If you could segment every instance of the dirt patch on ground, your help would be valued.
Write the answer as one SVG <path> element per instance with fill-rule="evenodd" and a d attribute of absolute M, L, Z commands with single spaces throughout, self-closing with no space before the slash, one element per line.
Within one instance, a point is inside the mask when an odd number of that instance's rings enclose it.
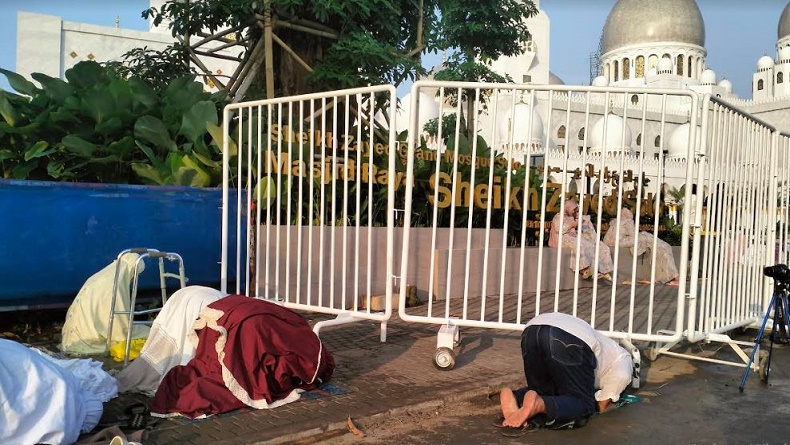
<path fill-rule="evenodd" d="M 0 338 L 12 340 L 41 349 L 46 349 L 54 352 L 58 351 L 57 346 L 60 342 L 62 329 L 66 314 L 66 309 L 49 310 L 41 310 L 6 312 L 0 312 Z"/>

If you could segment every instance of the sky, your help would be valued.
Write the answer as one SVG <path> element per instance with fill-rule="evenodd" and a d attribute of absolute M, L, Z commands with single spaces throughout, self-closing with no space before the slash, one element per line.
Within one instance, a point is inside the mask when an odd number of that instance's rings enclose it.
<path fill-rule="evenodd" d="M 735 93 L 744 98 L 751 98 L 751 77 L 755 70 L 757 60 L 764 55 L 776 56 L 775 50 L 777 23 L 787 0 L 697 0 L 705 21 L 706 31 L 707 66 L 717 72 L 717 79 L 727 78 L 733 83 Z M 616 0 L 543 0 L 539 3 L 551 20 L 551 70 L 568 84 L 589 84 L 589 56 L 596 50 L 606 18 Z M 120 16 L 120 27 L 142 30 L 148 29 L 147 21 L 141 18 L 141 12 L 149 6 L 149 0 L 0 0 L 0 67 L 14 70 L 16 55 L 16 20 L 17 10 L 61 16 L 63 20 L 115 27 L 116 16 Z M 0 88 L 9 89 L 4 76 L 0 76 Z M 426 58 L 426 64 L 432 59 Z"/>

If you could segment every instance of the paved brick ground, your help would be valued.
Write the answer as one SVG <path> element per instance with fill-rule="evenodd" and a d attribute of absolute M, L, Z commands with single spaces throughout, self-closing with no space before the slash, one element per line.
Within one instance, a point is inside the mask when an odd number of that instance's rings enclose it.
<path fill-rule="evenodd" d="M 444 401 L 488 394 L 505 385 L 514 385 L 524 380 L 519 349 L 519 333 L 513 332 L 466 329 L 462 330 L 463 337 L 456 351 L 458 355 L 455 369 L 448 371 L 436 370 L 433 364 L 438 326 L 410 324 L 397 320 L 389 323 L 386 343 L 379 342 L 379 323 L 363 322 L 323 329 L 321 337 L 334 356 L 337 366 L 331 383 L 347 393 L 342 395 L 332 395 L 310 400 L 302 400 L 271 410 L 253 410 L 196 421 L 160 419 L 151 430 L 145 445 L 170 444 L 231 444 L 282 443 L 300 440 L 305 444 L 318 437 L 326 438 L 334 432 L 347 431 L 345 425 L 348 416 L 360 420 L 373 416 L 393 414 L 418 406 Z M 106 414 L 110 416 L 136 400 L 146 401 L 140 396 L 122 396 L 107 405 Z"/>

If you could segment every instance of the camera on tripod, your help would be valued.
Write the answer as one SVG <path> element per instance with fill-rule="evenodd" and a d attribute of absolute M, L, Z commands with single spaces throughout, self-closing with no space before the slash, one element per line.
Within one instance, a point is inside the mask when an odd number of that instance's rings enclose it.
<path fill-rule="evenodd" d="M 787 265 L 783 264 L 775 264 L 777 265 L 764 267 L 763 272 L 765 276 L 772 278 L 777 281 L 790 282 L 790 269 Z"/>

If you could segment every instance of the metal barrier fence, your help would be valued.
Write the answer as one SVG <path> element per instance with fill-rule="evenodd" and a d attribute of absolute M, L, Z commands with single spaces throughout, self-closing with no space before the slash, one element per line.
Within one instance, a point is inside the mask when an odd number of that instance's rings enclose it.
<path fill-rule="evenodd" d="M 763 274 L 763 268 L 779 258 L 774 251 L 778 248 L 776 227 L 778 172 L 778 135 L 772 126 L 716 98 L 706 97 L 702 104 L 702 136 L 695 169 L 688 181 L 696 188 L 695 215 L 692 221 L 694 238 L 691 268 L 698 271 L 699 279 L 690 281 L 687 338 L 689 342 L 706 341 L 722 342 L 730 345 L 743 361 L 734 363 L 711 358 L 694 357 L 700 360 L 742 366 L 750 359 L 741 347 L 752 347 L 754 343 L 733 340 L 729 335 L 731 331 L 752 325 L 763 318 L 771 293 L 768 281 Z M 658 353 L 683 356 L 670 350 L 672 343 L 659 347 Z"/>
<path fill-rule="evenodd" d="M 699 137 L 699 96 L 691 91 L 437 82 L 416 82 L 411 92 L 403 250 L 399 283 L 419 289 L 427 304 L 408 309 L 401 286 L 400 317 L 408 321 L 441 325 L 435 360 L 438 367 L 451 369 L 455 360 L 453 345 L 459 340 L 459 326 L 518 330 L 538 312 L 559 311 L 576 315 L 609 336 L 626 340 L 673 342 L 681 339 L 688 269 L 689 257 L 689 211 L 684 212 L 682 225 L 671 227 L 680 245 L 674 248 L 648 233 L 668 232 L 668 210 L 662 198 L 669 182 L 691 198 L 690 180 L 695 154 L 691 141 Z M 638 236 L 621 211 L 625 207 L 637 215 L 642 234 Z M 571 200 L 580 205 L 579 213 L 563 215 Z M 444 117 L 426 125 L 425 111 Z M 428 105 L 437 96 L 438 111 Z"/>
<path fill-rule="evenodd" d="M 287 307 L 337 315 L 335 320 L 319 324 L 314 328 L 364 319 L 380 321 L 382 342 L 386 336 L 386 323 L 392 312 L 393 229 L 394 185 L 402 179 L 395 169 L 395 132 L 376 120 L 383 116 L 395 116 L 396 96 L 393 86 L 379 86 L 229 105 L 224 110 L 223 173 L 223 220 L 221 276 L 224 290 L 235 280 L 235 293 L 276 301 Z M 229 262 L 236 263 L 236 277 L 228 277 Z M 236 201 L 237 214 L 229 215 L 230 201 Z M 229 227 L 235 227 L 236 239 L 228 239 Z"/>
<path fill-rule="evenodd" d="M 717 99 L 688 90 L 525 85 L 419 81 L 396 110 L 395 91 L 390 85 L 230 105 L 224 116 L 223 284 L 235 280 L 236 292 L 280 302 L 288 307 L 338 315 L 329 325 L 363 319 L 381 321 L 383 342 L 394 303 L 403 321 L 440 325 L 435 362 L 442 369 L 453 368 L 460 326 L 520 331 L 528 320 L 541 312 L 558 311 L 579 316 L 603 333 L 626 343 L 638 365 L 639 353 L 630 341 L 652 342 L 647 355 L 668 354 L 678 341 L 720 341 L 730 344 L 746 362 L 748 358 L 726 332 L 753 324 L 761 315 L 771 293 L 761 267 L 788 259 L 788 185 L 790 136 Z M 230 260 L 236 263 L 236 277 L 226 276 Z M 229 216 L 229 202 L 235 201 L 239 213 Z M 229 226 L 245 236 L 229 239 Z"/>

